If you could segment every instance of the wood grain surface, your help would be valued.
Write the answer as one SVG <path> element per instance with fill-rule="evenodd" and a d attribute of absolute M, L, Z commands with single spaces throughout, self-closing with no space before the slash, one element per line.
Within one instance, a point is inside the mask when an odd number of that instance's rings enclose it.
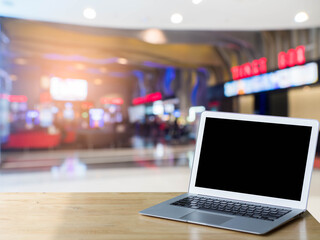
<path fill-rule="evenodd" d="M 0 193 L 0 239 L 30 239 L 34 240 L 55 239 L 104 239 L 160 239 L 192 239 L 196 240 L 205 239 L 226 239 L 230 240 L 241 239 L 275 239 L 280 240 L 307 239 L 320 240 L 320 224 L 309 213 L 264 236 L 260 236 L 214 228 L 139 215 L 139 211 L 180 194 L 181 193 Z"/>

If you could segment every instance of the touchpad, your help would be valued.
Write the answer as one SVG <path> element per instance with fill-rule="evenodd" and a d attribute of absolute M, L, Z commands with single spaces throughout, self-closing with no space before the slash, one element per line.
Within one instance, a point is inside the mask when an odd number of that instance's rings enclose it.
<path fill-rule="evenodd" d="M 218 225 L 222 224 L 227 221 L 233 218 L 219 215 L 206 213 L 196 211 L 182 217 L 181 219 L 184 219 L 190 222 L 198 223 L 202 223 L 210 225 Z"/>

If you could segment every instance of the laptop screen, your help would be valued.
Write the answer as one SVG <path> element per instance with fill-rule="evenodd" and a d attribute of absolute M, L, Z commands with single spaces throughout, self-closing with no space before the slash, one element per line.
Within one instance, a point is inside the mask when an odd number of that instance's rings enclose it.
<path fill-rule="evenodd" d="M 205 188 L 228 191 L 293 200 L 300 200 L 303 184 L 311 131 L 311 127 L 270 123 L 254 122 L 249 121 L 211 118 L 206 119 L 195 186 Z"/>

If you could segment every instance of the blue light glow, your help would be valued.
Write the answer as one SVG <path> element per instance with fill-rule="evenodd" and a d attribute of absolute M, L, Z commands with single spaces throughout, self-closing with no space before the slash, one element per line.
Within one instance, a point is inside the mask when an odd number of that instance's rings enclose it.
<path fill-rule="evenodd" d="M 318 67 L 317 63 L 313 62 L 301 66 L 297 66 L 289 68 L 278 70 L 273 72 L 267 73 L 260 75 L 229 82 L 224 84 L 224 94 L 226 97 L 230 97 L 239 95 L 250 94 L 273 90 L 289 88 L 290 87 L 295 87 L 314 83 L 318 81 Z"/>

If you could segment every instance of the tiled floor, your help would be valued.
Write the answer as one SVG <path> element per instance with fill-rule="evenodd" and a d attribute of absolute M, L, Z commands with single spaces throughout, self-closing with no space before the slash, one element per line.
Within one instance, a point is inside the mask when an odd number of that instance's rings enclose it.
<path fill-rule="evenodd" d="M 190 173 L 190 164 L 193 154 L 194 145 L 171 147 L 158 145 L 156 148 L 144 149 L 136 149 L 77 151 L 68 151 L 45 153 L 14 153 L 3 156 L 10 161 L 2 165 L 0 176 L 0 192 L 55 192 L 59 191 L 68 192 L 139 192 L 186 192 L 188 189 L 188 184 Z M 308 209 L 315 218 L 320 222 L 320 169 L 315 169 L 313 173 Z"/>

